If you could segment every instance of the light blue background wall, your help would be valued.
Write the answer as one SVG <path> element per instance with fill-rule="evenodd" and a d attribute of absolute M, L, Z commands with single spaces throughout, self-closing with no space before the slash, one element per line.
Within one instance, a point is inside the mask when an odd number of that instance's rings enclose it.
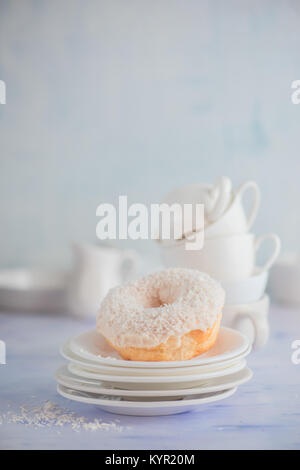
<path fill-rule="evenodd" d="M 128 194 L 130 202 L 157 202 L 168 190 L 182 183 L 214 180 L 222 174 L 230 176 L 236 184 L 253 177 L 262 187 L 263 203 L 255 227 L 257 232 L 276 231 L 281 235 L 286 248 L 299 248 L 300 226 L 300 165 L 299 142 L 300 106 L 291 104 L 291 81 L 300 78 L 300 1 L 254 0 L 250 1 L 174 0 L 86 0 L 10 1 L 0 0 L 0 78 L 7 84 L 7 104 L 0 106 L 0 266 L 33 265 L 61 266 L 69 261 L 69 241 L 77 239 L 95 240 L 95 209 L 100 202 L 115 202 L 119 194 Z M 144 252 L 153 250 L 152 242 L 142 242 L 135 245 Z"/>

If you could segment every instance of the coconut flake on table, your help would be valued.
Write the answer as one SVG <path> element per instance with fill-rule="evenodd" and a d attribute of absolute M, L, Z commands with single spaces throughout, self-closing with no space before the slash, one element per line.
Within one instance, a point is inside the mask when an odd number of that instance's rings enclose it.
<path fill-rule="evenodd" d="M 0 416 L 0 424 L 8 423 L 9 424 L 22 424 L 26 426 L 32 426 L 36 428 L 55 427 L 71 426 L 74 431 L 78 432 L 82 429 L 86 431 L 94 431 L 98 430 L 107 431 L 115 431 L 120 432 L 123 428 L 119 424 L 119 420 L 112 421 L 108 423 L 96 418 L 90 421 L 85 416 L 80 416 L 68 409 L 62 408 L 58 405 L 50 401 L 46 401 L 42 405 L 37 407 L 31 406 L 25 404 L 20 407 L 18 412 L 9 411 L 1 415 Z"/>

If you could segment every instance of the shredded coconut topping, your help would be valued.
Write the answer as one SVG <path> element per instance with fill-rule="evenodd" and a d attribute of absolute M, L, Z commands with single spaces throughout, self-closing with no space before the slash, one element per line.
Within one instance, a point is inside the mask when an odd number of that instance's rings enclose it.
<path fill-rule="evenodd" d="M 108 423 L 96 418 L 92 421 L 88 421 L 87 418 L 78 416 L 73 412 L 67 409 L 62 408 L 50 401 L 46 401 L 40 407 L 34 407 L 27 405 L 21 406 L 18 412 L 9 411 L 1 416 L 0 417 L 0 424 L 5 422 L 10 423 L 18 423 L 37 428 L 48 427 L 62 427 L 68 424 L 75 431 L 79 432 L 80 430 L 91 431 L 101 430 L 106 431 L 122 431 L 122 427 L 117 424 L 119 420 Z"/>
<path fill-rule="evenodd" d="M 153 273 L 135 281 L 114 288 L 110 290 L 101 305 L 97 321 L 97 329 L 102 334 L 116 347 L 154 347 L 167 341 L 169 337 L 174 336 L 179 339 L 182 335 L 196 329 L 204 331 L 212 326 L 222 311 L 225 299 L 225 292 L 219 283 L 215 281 L 208 275 L 197 270 L 180 268 L 172 268 Z"/>

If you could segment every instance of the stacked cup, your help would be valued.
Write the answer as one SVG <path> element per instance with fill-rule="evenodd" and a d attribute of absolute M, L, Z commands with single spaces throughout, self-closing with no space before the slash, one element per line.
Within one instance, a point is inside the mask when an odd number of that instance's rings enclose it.
<path fill-rule="evenodd" d="M 203 229 L 204 241 L 202 249 L 195 251 L 186 249 L 186 239 L 188 235 L 191 241 L 190 233 L 185 235 L 183 226 L 181 237 L 167 242 L 160 239 L 162 261 L 166 267 L 182 267 L 198 269 L 209 274 L 215 279 L 220 281 L 226 292 L 226 302 L 223 314 L 223 324 L 241 330 L 248 335 L 255 347 L 261 347 L 267 342 L 269 329 L 268 324 L 269 299 L 265 292 L 270 268 L 278 256 L 280 249 L 280 238 L 274 234 L 265 234 L 258 237 L 250 231 L 256 217 L 260 203 L 260 192 L 256 182 L 248 181 L 240 186 L 237 191 L 233 191 L 231 181 L 223 176 L 214 186 L 202 185 L 187 185 L 174 191 L 168 195 L 164 202 L 170 205 L 175 203 L 179 205 L 200 203 L 204 204 L 204 225 Z M 258 265 L 257 256 L 262 247 L 272 243 L 272 253 L 263 265 Z M 247 216 L 243 203 L 244 197 L 247 192 L 252 194 L 252 206 Z M 176 213 L 173 224 L 176 225 Z"/>

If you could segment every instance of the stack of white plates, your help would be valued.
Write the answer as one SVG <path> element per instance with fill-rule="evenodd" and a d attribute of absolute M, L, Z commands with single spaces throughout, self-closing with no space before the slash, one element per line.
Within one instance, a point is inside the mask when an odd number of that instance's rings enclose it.
<path fill-rule="evenodd" d="M 248 339 L 239 332 L 222 326 L 215 344 L 209 351 L 188 361 L 154 362 L 129 361 L 122 359 L 119 355 L 96 330 L 89 331 L 71 339 L 64 344 L 61 349 L 62 356 L 70 362 L 66 365 L 62 366 L 55 373 L 59 393 L 66 398 L 84 403 L 97 405 L 103 410 L 118 414 L 148 416 L 176 414 L 197 409 L 205 404 L 217 401 L 228 397 L 234 393 L 239 385 L 249 380 L 252 376 L 252 371 L 247 367 L 245 358 L 249 353 L 251 349 Z"/>

